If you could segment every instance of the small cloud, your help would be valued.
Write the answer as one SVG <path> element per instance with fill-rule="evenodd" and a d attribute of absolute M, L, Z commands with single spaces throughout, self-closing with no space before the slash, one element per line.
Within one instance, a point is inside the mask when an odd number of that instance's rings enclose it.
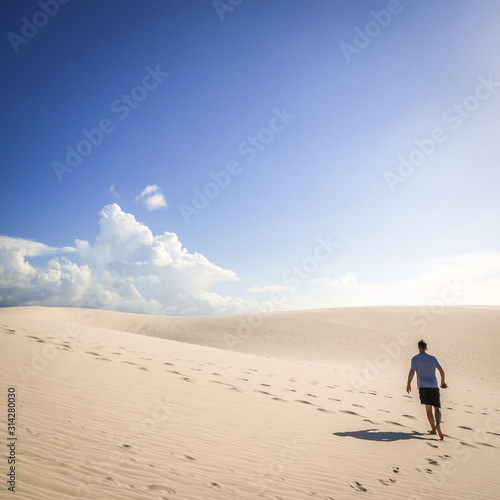
<path fill-rule="evenodd" d="M 120 195 L 115 188 L 115 187 L 114 183 L 110 188 L 109 191 L 113 196 L 115 198 L 120 198 Z"/>
<path fill-rule="evenodd" d="M 357 275 L 354 273 L 347 273 L 335 278 L 328 278 L 330 277 L 314 279 L 310 281 L 310 284 L 316 286 L 323 288 L 342 287 L 354 287 L 358 285 L 357 279 Z"/>
<path fill-rule="evenodd" d="M 139 202 L 143 202 L 148 210 L 155 210 L 161 208 L 167 208 L 168 205 L 163 195 L 160 191 L 160 188 L 156 185 L 148 185 L 142 192 L 142 193 L 134 199 Z"/>

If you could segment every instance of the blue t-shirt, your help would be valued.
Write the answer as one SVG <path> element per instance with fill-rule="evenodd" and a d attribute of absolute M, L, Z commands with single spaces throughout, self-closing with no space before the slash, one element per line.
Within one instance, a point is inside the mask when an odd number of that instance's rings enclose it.
<path fill-rule="evenodd" d="M 417 388 L 433 388 L 438 387 L 438 384 L 435 372 L 436 368 L 441 370 L 441 366 L 436 357 L 433 356 L 426 353 L 420 353 L 411 359 L 411 370 L 416 371 L 417 375 Z"/>

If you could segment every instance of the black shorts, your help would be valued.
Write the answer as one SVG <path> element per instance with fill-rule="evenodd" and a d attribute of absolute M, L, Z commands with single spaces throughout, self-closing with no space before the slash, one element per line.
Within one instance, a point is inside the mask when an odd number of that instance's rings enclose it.
<path fill-rule="evenodd" d="M 434 407 L 441 408 L 440 400 L 440 396 L 439 387 L 433 388 L 419 388 L 419 393 L 421 404 L 430 405 Z"/>

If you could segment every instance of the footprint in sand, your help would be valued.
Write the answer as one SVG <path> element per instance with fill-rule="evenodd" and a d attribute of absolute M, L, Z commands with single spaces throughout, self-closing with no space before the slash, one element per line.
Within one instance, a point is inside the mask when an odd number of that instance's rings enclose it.
<path fill-rule="evenodd" d="M 312 403 L 308 401 L 302 400 L 296 400 L 294 401 L 300 403 L 304 404 L 316 406 L 317 405 L 315 405 Z"/>
<path fill-rule="evenodd" d="M 364 422 L 367 422 L 373 425 L 378 425 L 377 423 L 369 419 L 363 419 Z"/>
<path fill-rule="evenodd" d="M 386 423 L 398 426 L 405 427 L 404 425 L 397 422 L 391 421 L 385 421 Z"/>
<path fill-rule="evenodd" d="M 396 481 L 397 480 L 391 479 L 386 480 L 380 479 L 378 479 L 378 481 L 387 486 L 389 486 L 395 483 Z"/>
<path fill-rule="evenodd" d="M 209 380 L 209 382 L 216 383 L 220 385 L 224 385 L 230 387 L 234 387 L 233 385 L 228 383 L 222 382 L 218 380 Z"/>
<path fill-rule="evenodd" d="M 400 472 L 400 468 L 397 466 L 392 466 L 391 469 L 393 473 L 398 473 Z"/>
<path fill-rule="evenodd" d="M 431 443 L 427 443 L 428 445 L 434 448 L 439 448 L 438 445 L 433 444 Z"/>
<path fill-rule="evenodd" d="M 261 386 L 270 387 L 270 384 L 266 384 L 262 383 L 260 384 Z"/>
<path fill-rule="evenodd" d="M 311 394 L 306 394 L 306 396 L 312 397 L 316 398 L 318 396 Z"/>
<path fill-rule="evenodd" d="M 362 408 L 366 408 L 362 405 L 356 404 L 352 404 L 352 406 Z"/>
<path fill-rule="evenodd" d="M 343 413 L 351 415 L 360 416 L 358 413 L 348 410 L 340 410 L 341 413 Z"/>
<path fill-rule="evenodd" d="M 430 465 L 439 466 L 440 464 L 436 461 L 434 459 L 428 458 L 426 459 Z"/>
<path fill-rule="evenodd" d="M 405 414 L 401 416 L 404 416 L 402 417 L 408 418 L 414 420 L 416 420 L 416 417 L 412 415 L 409 415 Z"/>
<path fill-rule="evenodd" d="M 237 378 L 237 380 L 248 381 L 248 379 L 244 378 Z"/>
<path fill-rule="evenodd" d="M 459 428 L 467 430 L 473 431 L 473 429 L 469 427 L 465 426 L 458 426 Z"/>
<path fill-rule="evenodd" d="M 352 481 L 354 482 L 349 483 L 352 488 L 359 492 L 366 492 L 367 490 L 361 483 L 357 481 Z"/>
<path fill-rule="evenodd" d="M 176 490 L 173 489 L 162 485 L 155 484 L 151 484 L 146 487 L 146 488 L 151 491 L 164 491 L 167 493 L 172 494 L 176 494 Z"/>
<path fill-rule="evenodd" d="M 336 398 L 327 398 L 330 400 L 334 401 L 341 402 L 341 400 Z"/>
<path fill-rule="evenodd" d="M 460 441 L 460 444 L 464 446 L 470 447 L 477 448 L 476 446 L 470 443 L 464 442 L 465 441 Z"/>

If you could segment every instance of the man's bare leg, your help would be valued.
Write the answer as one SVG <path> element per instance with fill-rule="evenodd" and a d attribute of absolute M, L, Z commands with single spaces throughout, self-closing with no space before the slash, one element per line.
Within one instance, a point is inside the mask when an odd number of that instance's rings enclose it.
<path fill-rule="evenodd" d="M 439 436 L 440 440 L 443 440 L 444 438 L 443 434 L 440 428 L 441 420 L 441 412 L 440 408 L 436 407 L 435 406 L 435 411 L 436 429 Z"/>
<path fill-rule="evenodd" d="M 426 409 L 427 417 L 432 429 L 431 433 L 436 434 L 436 428 L 434 416 L 432 410 L 432 405 L 425 405 Z"/>

